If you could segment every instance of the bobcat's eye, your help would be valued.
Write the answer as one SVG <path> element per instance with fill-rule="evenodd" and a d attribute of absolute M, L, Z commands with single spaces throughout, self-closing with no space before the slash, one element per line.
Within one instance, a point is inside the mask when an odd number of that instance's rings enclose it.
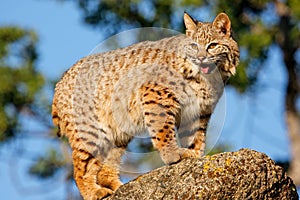
<path fill-rule="evenodd" d="M 213 43 L 209 44 L 209 46 L 207 48 L 207 50 L 215 48 L 218 44 L 219 43 Z"/>
<path fill-rule="evenodd" d="M 197 50 L 198 50 L 198 45 L 195 43 L 191 43 L 190 46 L 192 49 Z"/>

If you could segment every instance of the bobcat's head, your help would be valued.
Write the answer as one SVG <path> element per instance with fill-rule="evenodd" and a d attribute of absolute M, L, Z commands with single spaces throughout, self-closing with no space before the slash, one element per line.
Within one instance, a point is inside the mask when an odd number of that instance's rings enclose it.
<path fill-rule="evenodd" d="M 218 69 L 222 76 L 226 79 L 235 74 L 236 72 L 236 68 L 239 62 L 239 50 L 238 46 L 236 42 L 232 37 L 231 24 L 229 17 L 225 13 L 221 13 L 216 17 L 212 23 L 205 23 L 197 21 L 190 16 L 186 12 L 184 15 L 184 21 L 186 29 L 186 35 L 192 40 L 186 47 L 187 54 L 191 54 L 190 58 L 194 64 L 196 64 L 200 69 L 199 71 L 203 74 L 209 74 L 213 72 Z"/>

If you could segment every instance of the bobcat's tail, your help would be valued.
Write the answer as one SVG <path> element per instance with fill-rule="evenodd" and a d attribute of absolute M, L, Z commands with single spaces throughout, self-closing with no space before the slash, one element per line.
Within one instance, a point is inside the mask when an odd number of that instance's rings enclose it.
<path fill-rule="evenodd" d="M 57 136 L 60 137 L 62 136 L 61 130 L 59 125 L 60 119 L 58 115 L 57 110 L 55 103 L 53 103 L 52 106 L 52 121 L 55 127 L 56 126 L 58 127 Z"/>

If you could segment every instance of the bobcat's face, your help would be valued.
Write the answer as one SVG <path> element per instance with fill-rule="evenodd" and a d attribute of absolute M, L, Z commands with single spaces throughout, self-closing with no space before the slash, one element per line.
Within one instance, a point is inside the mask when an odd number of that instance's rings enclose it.
<path fill-rule="evenodd" d="M 203 74 L 209 74 L 218 69 L 223 76 L 227 78 L 235 74 L 237 66 L 239 62 L 239 50 L 236 41 L 232 38 L 230 21 L 227 15 L 224 13 L 219 14 L 213 22 L 214 23 L 205 23 L 199 22 L 193 19 L 185 12 L 184 19 L 186 30 L 186 34 L 191 40 L 190 44 L 186 45 L 186 50 L 187 54 L 191 61 L 199 67 L 199 71 Z"/>

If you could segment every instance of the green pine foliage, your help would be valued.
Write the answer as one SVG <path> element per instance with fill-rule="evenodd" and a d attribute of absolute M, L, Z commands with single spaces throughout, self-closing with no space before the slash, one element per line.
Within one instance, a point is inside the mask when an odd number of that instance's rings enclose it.
<path fill-rule="evenodd" d="M 37 71 L 36 68 L 35 63 L 38 57 L 36 49 L 37 35 L 32 31 L 23 29 L 11 26 L 12 27 L 0 27 L 0 81 L 1 79 L 0 89 L 0 142 L 4 142 L 20 133 L 20 116 L 23 114 L 30 114 L 33 110 L 35 103 L 37 94 L 41 91 L 45 83 L 45 79 L 42 74 Z"/>
<path fill-rule="evenodd" d="M 58 151 L 54 149 L 50 149 L 45 156 L 42 156 L 38 158 L 35 164 L 30 167 L 29 172 L 31 174 L 42 179 L 46 178 L 50 178 L 54 176 L 58 171 L 60 169 L 66 165 L 65 161 L 60 153 L 58 153 Z"/>

